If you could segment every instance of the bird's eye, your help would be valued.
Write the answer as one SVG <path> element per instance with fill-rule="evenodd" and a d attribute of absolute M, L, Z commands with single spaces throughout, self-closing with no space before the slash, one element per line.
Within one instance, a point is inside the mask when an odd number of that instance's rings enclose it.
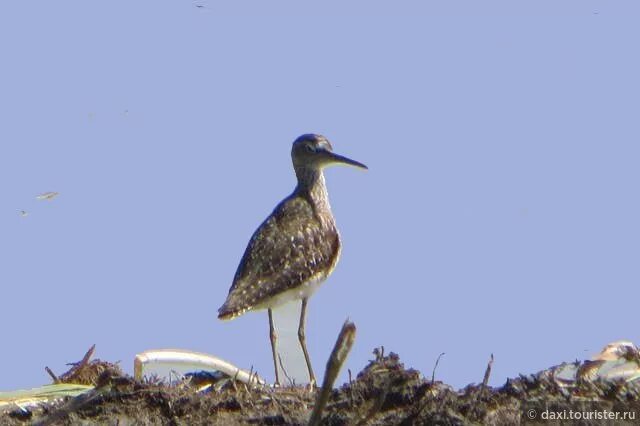
<path fill-rule="evenodd" d="M 311 145 L 305 145 L 306 151 L 310 152 L 314 152 L 315 150 L 315 148 Z"/>

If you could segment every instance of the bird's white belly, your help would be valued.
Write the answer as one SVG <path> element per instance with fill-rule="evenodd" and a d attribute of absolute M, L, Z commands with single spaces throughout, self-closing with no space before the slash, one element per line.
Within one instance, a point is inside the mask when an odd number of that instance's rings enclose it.
<path fill-rule="evenodd" d="M 320 276 L 312 279 L 297 287 L 278 294 L 254 306 L 252 309 L 256 310 L 263 309 L 271 309 L 291 301 L 301 300 L 310 297 L 327 278 L 324 276 Z"/>

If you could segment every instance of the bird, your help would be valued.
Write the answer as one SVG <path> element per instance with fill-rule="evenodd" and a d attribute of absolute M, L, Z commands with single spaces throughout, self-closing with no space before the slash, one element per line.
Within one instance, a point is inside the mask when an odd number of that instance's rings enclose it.
<path fill-rule="evenodd" d="M 290 301 L 302 301 L 298 329 L 298 339 L 306 362 L 310 386 L 316 386 L 316 381 L 306 344 L 305 329 L 307 306 L 310 297 L 332 272 L 336 266 L 341 253 L 341 240 L 329 202 L 323 169 L 332 165 L 345 165 L 367 170 L 366 165 L 333 152 L 333 147 L 327 138 L 318 134 L 303 134 L 292 143 L 291 155 L 297 183 L 292 193 L 281 201 L 253 234 L 241 259 L 225 302 L 218 310 L 218 319 L 231 320 L 247 312 L 268 309 L 270 340 L 275 372 L 275 385 L 280 386 L 278 366 L 277 340 L 272 309 Z"/>

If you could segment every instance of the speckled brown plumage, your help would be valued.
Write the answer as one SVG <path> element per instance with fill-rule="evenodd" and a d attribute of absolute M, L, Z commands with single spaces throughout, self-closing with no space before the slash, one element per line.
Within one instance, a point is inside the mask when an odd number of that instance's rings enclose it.
<path fill-rule="evenodd" d="M 322 169 L 332 164 L 344 164 L 366 169 L 365 165 L 332 152 L 331 144 L 323 136 L 312 134 L 301 135 L 292 145 L 292 160 L 298 183 L 292 194 L 281 202 L 255 232 L 250 241 L 240 262 L 227 298 L 218 312 L 219 319 L 232 319 L 250 310 L 267 308 L 269 316 L 270 336 L 275 373 L 275 382 L 279 384 L 278 356 L 276 345 L 277 338 L 273 318 L 272 308 L 291 300 L 302 300 L 298 336 L 308 370 L 310 383 L 315 384 L 315 378 L 305 340 L 305 322 L 308 299 L 333 270 L 340 256 L 340 239 L 330 207 Z"/>
<path fill-rule="evenodd" d="M 340 248 L 339 234 L 329 208 L 322 205 L 315 200 L 312 194 L 317 191 L 306 192 L 305 188 L 297 188 L 295 192 L 280 203 L 252 236 L 239 265 L 226 301 L 219 311 L 220 318 L 231 318 L 262 304 L 289 290 L 300 288 L 312 280 L 324 280 L 333 269 L 339 258 Z M 324 186 L 324 179 L 320 178 L 321 182 L 315 184 Z"/>

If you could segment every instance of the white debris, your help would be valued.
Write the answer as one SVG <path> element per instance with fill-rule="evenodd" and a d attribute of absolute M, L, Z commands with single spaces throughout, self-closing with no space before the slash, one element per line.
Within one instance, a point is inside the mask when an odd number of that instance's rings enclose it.
<path fill-rule="evenodd" d="M 631 341 L 625 340 L 621 340 L 619 341 L 613 342 L 605 346 L 602 351 L 598 354 L 593 356 L 590 360 L 597 361 L 595 360 L 608 361 L 616 361 L 622 357 L 628 354 L 633 353 L 638 353 L 638 349 Z"/>
<path fill-rule="evenodd" d="M 256 374 L 239 368 L 230 363 L 212 355 L 185 350 L 175 349 L 162 349 L 158 350 L 149 350 L 136 355 L 134 361 L 134 376 L 137 380 L 141 380 L 146 370 L 168 370 L 174 372 L 180 372 L 183 374 L 196 371 L 219 372 L 228 377 L 244 383 L 264 385 L 265 381 Z"/>

